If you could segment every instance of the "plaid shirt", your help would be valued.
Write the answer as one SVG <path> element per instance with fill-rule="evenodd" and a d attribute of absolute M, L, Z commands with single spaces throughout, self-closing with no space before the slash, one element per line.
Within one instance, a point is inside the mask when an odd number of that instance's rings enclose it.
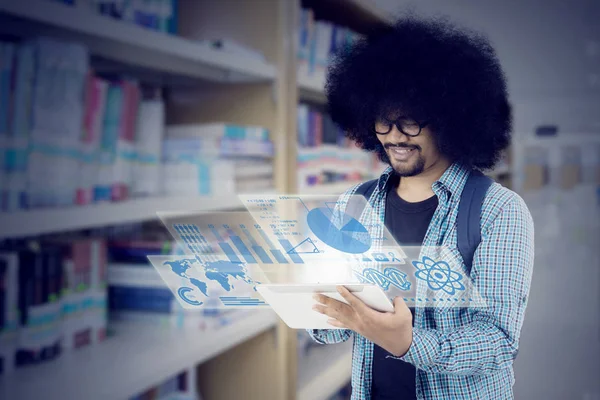
<path fill-rule="evenodd" d="M 494 182 L 488 191 L 483 205 L 481 222 L 482 240 L 474 255 L 470 279 L 487 303 L 487 308 L 435 308 L 415 307 L 413 341 L 407 354 L 399 358 L 416 366 L 416 391 L 418 399 L 511 399 L 514 380 L 512 364 L 517 354 L 520 333 L 528 298 L 533 267 L 534 245 L 534 232 L 532 218 L 523 200 L 513 192 Z M 456 223 L 460 195 L 470 172 L 455 163 L 431 186 L 439 202 L 423 242 L 424 246 L 448 246 L 458 253 Z M 309 330 L 314 341 L 324 344 L 344 342 L 354 335 L 352 375 L 353 400 L 371 398 L 373 343 L 350 330 Z M 389 167 L 381 176 L 377 186 L 369 200 L 374 209 L 363 212 L 360 222 L 385 221 L 386 186 L 392 171 Z M 357 185 L 343 194 L 340 200 L 347 200 L 356 191 Z"/>

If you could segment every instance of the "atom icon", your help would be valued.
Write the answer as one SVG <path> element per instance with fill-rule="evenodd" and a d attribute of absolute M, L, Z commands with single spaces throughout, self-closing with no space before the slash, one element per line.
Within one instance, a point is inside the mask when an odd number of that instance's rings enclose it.
<path fill-rule="evenodd" d="M 466 290 L 462 282 L 460 282 L 463 278 L 461 274 L 451 270 L 447 262 L 443 261 L 435 261 L 429 257 L 424 256 L 422 261 L 412 261 L 413 266 L 417 269 L 415 276 L 419 279 L 426 281 L 430 289 L 435 290 L 442 290 L 450 295 L 454 295 L 456 290 Z"/>

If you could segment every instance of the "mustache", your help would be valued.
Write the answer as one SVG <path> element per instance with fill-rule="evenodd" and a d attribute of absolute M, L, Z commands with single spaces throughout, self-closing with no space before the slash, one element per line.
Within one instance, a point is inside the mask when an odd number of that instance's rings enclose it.
<path fill-rule="evenodd" d="M 398 144 L 391 143 L 387 143 L 383 146 L 386 150 L 393 147 L 401 148 L 410 149 L 420 150 L 420 146 L 416 145 L 409 145 L 405 143 L 396 143 Z"/>

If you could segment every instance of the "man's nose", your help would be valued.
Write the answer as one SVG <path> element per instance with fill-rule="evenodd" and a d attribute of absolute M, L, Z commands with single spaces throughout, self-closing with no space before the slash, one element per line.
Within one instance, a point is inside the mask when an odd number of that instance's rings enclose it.
<path fill-rule="evenodd" d="M 389 142 L 394 143 L 404 143 L 409 141 L 410 139 L 409 137 L 401 132 L 396 125 L 394 125 L 388 135 L 389 137 Z"/>

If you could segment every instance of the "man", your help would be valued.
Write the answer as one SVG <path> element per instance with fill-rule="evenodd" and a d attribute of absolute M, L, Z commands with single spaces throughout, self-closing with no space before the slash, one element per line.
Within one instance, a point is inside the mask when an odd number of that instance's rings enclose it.
<path fill-rule="evenodd" d="M 510 141 L 511 115 L 504 76 L 493 49 L 482 36 L 456 28 L 446 21 L 408 18 L 359 42 L 336 59 L 329 70 L 326 87 L 331 116 L 363 149 L 376 152 L 390 166 L 381 176 L 369 200 L 375 211 L 374 220 L 382 220 L 400 245 L 417 245 L 457 247 L 457 210 L 462 190 L 471 170 L 492 168 Z M 481 215 L 481 241 L 474 255 L 470 279 L 488 304 L 486 308 L 408 308 L 401 298 L 394 299 L 394 313 L 381 313 L 371 309 L 343 288 L 338 289 L 350 305 L 317 294 L 315 310 L 330 317 L 329 324 L 344 330 L 314 330 L 309 332 L 316 341 L 327 344 L 344 341 L 354 336 L 352 377 L 353 399 L 511 399 L 514 380 L 512 364 L 517 354 L 519 338 L 529 292 L 533 262 L 533 224 L 528 210 L 519 196 L 495 182 L 486 192 Z M 345 200 L 357 190 L 355 186 L 341 197 Z"/>

